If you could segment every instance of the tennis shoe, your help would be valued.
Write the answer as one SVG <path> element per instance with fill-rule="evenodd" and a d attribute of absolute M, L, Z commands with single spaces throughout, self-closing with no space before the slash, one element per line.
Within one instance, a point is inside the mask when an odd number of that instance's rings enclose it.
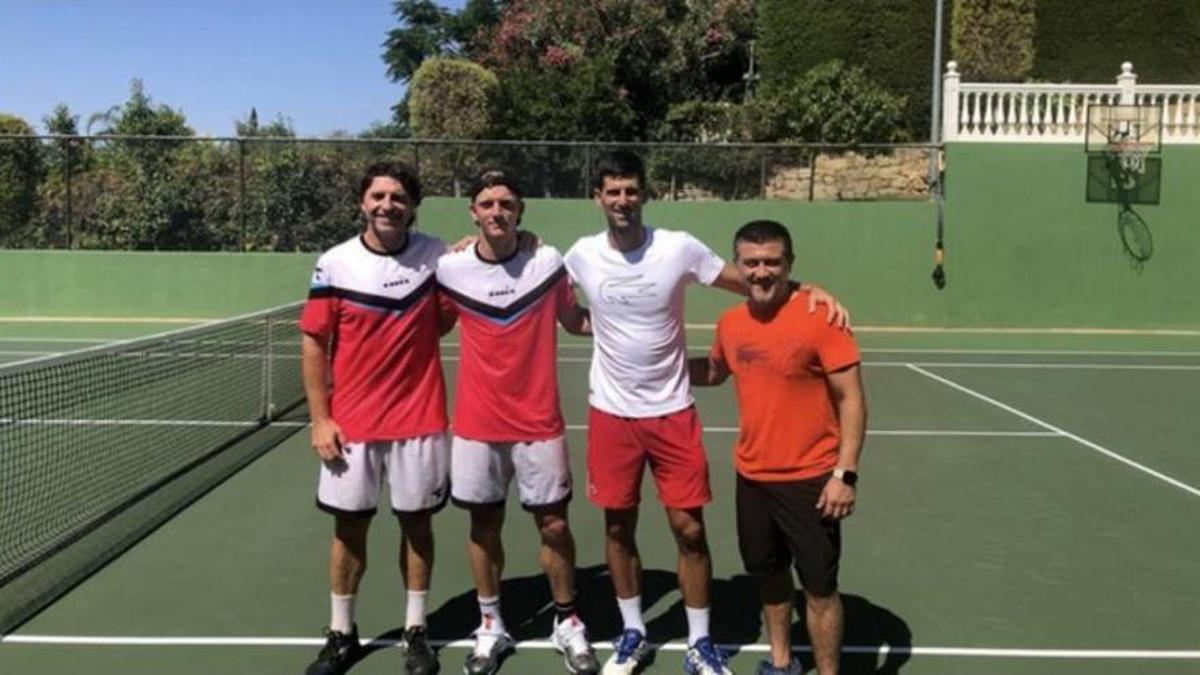
<path fill-rule="evenodd" d="M 324 631 L 326 642 L 315 661 L 311 663 L 305 671 L 305 675 L 342 675 L 363 655 L 355 624 L 349 633 L 344 633 L 327 628 Z"/>
<path fill-rule="evenodd" d="M 595 675 L 600 668 L 593 650 L 587 638 L 586 627 L 578 617 L 574 615 L 564 621 L 560 622 L 555 619 L 551 640 L 556 650 L 563 655 L 565 666 L 570 673 L 577 675 Z"/>
<path fill-rule="evenodd" d="M 703 637 L 686 651 L 684 663 L 684 672 L 690 675 L 733 675 L 731 670 L 727 666 L 727 656 L 713 643 L 709 637 Z"/>
<path fill-rule="evenodd" d="M 626 629 L 614 643 L 614 652 L 605 663 L 601 675 L 630 675 L 635 672 L 641 662 L 646 656 L 648 652 L 648 644 L 643 633 L 635 629 Z"/>
<path fill-rule="evenodd" d="M 803 668 L 798 660 L 792 659 L 787 667 L 777 667 L 769 660 L 764 660 L 760 662 L 756 671 L 756 675 L 803 675 Z"/>
<path fill-rule="evenodd" d="M 514 641 L 507 633 L 487 631 L 480 629 L 474 632 L 475 642 L 472 652 L 468 654 L 463 669 L 464 675 L 493 675 L 499 668 L 502 658 L 515 647 Z"/>
<path fill-rule="evenodd" d="M 405 667 L 408 675 L 434 675 L 441 669 L 436 655 L 428 641 L 427 630 L 425 626 L 413 626 L 405 629 L 404 638 L 406 644 Z"/>

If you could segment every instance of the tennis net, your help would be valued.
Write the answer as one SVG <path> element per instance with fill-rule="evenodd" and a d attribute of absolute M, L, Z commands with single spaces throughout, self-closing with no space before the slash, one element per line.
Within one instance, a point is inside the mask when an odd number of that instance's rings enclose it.
<path fill-rule="evenodd" d="M 274 423 L 303 400 L 296 322 L 300 307 L 298 303 L 193 328 L 0 367 L 0 563 L 0 631 L 7 632 L 103 564 L 303 424 Z"/>

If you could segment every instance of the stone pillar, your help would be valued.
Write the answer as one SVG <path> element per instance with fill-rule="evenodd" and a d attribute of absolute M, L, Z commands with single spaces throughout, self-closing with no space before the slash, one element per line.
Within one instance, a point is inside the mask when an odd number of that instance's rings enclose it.
<path fill-rule="evenodd" d="M 947 63 L 945 72 L 943 76 L 942 125 L 942 142 L 955 140 L 959 137 L 960 121 L 960 90 L 961 74 L 957 71 L 958 63 L 952 60 Z"/>
<path fill-rule="evenodd" d="M 1133 66 L 1131 62 L 1123 62 L 1121 65 L 1121 73 L 1117 76 L 1116 80 L 1120 90 L 1120 96 L 1119 101 L 1121 105 L 1133 105 L 1137 103 L 1135 89 L 1136 89 L 1137 77 L 1133 70 Z"/>

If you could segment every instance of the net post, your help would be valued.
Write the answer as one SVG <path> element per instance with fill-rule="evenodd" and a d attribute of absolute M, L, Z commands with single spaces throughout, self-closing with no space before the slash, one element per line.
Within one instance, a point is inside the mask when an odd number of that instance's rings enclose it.
<path fill-rule="evenodd" d="M 275 407 L 272 389 L 274 352 L 273 327 L 275 317 L 273 313 L 267 313 L 264 318 L 265 325 L 264 356 L 262 371 L 262 410 L 261 419 L 264 423 L 269 421 L 273 416 Z"/>

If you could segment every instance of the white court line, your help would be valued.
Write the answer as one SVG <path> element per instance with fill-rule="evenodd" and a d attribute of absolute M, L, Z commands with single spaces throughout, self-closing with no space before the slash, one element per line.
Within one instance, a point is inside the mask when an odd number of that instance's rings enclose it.
<path fill-rule="evenodd" d="M 866 353 L 917 353 L 940 354 L 985 354 L 1008 355 L 1059 355 L 1100 356 L 1168 356 L 1191 357 L 1200 356 L 1200 351 L 1147 351 L 1125 350 L 1047 350 L 1025 349 L 955 349 L 933 348 L 864 348 L 859 351 Z"/>
<path fill-rule="evenodd" d="M 894 367 L 907 368 L 912 365 L 932 367 L 1024 369 L 1070 370 L 1075 369 L 1098 370 L 1137 370 L 1160 371 L 1200 371 L 1200 365 L 1112 364 L 1033 363 L 982 363 L 960 362 L 925 362 L 893 361 L 864 361 L 861 365 L 872 367 Z M 590 357 L 560 357 L 556 360 L 560 363 L 591 363 Z M 458 362 L 461 358 L 456 356 L 442 356 L 443 361 Z"/>
<path fill-rule="evenodd" d="M 47 338 L 34 336 L 32 337 L 0 337 L 0 342 L 35 342 L 58 343 L 104 343 L 119 340 L 124 338 L 110 338 L 106 339 L 96 338 Z"/>
<path fill-rule="evenodd" d="M 1064 436 L 1090 449 L 1100 453 L 1137 470 L 1185 491 L 1200 498 L 1200 489 L 1178 480 L 1095 443 L 983 394 L 967 387 L 923 369 L 915 364 L 909 364 L 910 369 L 968 395 L 1011 413 L 1036 425 Z"/>
<path fill-rule="evenodd" d="M 1043 431 L 999 431 L 977 430 L 872 430 L 868 429 L 867 434 L 873 436 L 945 436 L 954 437 L 958 436 L 973 437 L 1055 437 L 1061 435 L 1055 432 Z M 708 433 L 739 433 L 738 427 L 706 426 L 701 430 Z M 587 430 L 587 425 L 577 424 L 567 424 L 566 430 L 583 431 Z"/>
<path fill-rule="evenodd" d="M 1200 357 L 1200 351 L 1169 351 L 1105 350 L 1068 350 L 1064 349 L 1052 350 L 1024 349 L 960 349 L 938 348 L 861 348 L 860 353 L 878 353 L 882 354 L 897 353 L 935 354 L 1026 355 L 1098 356 L 1159 357 Z M 559 343 L 559 349 L 592 350 L 592 343 Z M 711 346 L 701 345 L 688 345 L 688 350 L 708 352 Z M 443 347 L 461 347 L 458 342 L 441 343 Z"/>
<path fill-rule="evenodd" d="M 221 318 L 165 317 L 110 317 L 76 316 L 63 317 L 49 316 L 0 316 L 0 323 L 104 323 L 123 324 L 127 323 L 136 324 L 195 324 L 219 321 Z"/>
<path fill-rule="evenodd" d="M 201 420 L 150 419 L 24 419 L 0 418 L 0 424 L 62 426 L 196 426 L 245 427 L 260 426 L 258 421 L 223 421 Z M 868 430 L 867 435 L 890 436 L 1009 437 L 1054 437 L 1061 434 L 1045 431 L 999 431 L 977 430 Z M 276 421 L 267 425 L 274 427 L 293 427 L 297 428 L 310 426 L 310 422 L 294 421 Z M 703 427 L 703 432 L 716 433 L 738 433 L 738 427 Z M 587 426 L 582 424 L 568 424 L 566 430 L 583 431 L 587 430 Z"/>
<path fill-rule="evenodd" d="M 1092 659 L 1140 659 L 1183 660 L 1200 659 L 1200 650 L 1036 649 L 1018 649 L 900 646 L 846 645 L 841 649 L 845 653 L 887 655 L 892 654 L 906 654 L 922 656 L 947 656 L 1019 658 Z M 0 635 L 0 643 L 35 645 L 76 646 L 283 646 L 314 647 L 324 645 L 324 639 L 304 637 L 196 637 L 23 635 Z M 770 652 L 769 644 L 730 644 L 718 644 L 721 649 L 732 652 L 759 653 Z M 518 649 L 533 650 L 556 650 L 549 640 L 526 640 L 515 643 Z M 474 640 L 431 640 L 430 644 L 437 647 L 472 648 Z M 653 649 L 668 652 L 684 652 L 688 647 L 682 642 L 650 643 Z M 363 642 L 364 645 L 395 647 L 404 643 L 400 640 L 377 638 Z M 598 651 L 612 651 L 612 642 L 595 642 L 591 645 Z M 795 653 L 811 652 L 810 646 L 793 647 Z"/>
<path fill-rule="evenodd" d="M 254 427 L 262 425 L 259 421 L 244 421 L 161 419 L 81 419 L 59 418 L 26 418 L 22 419 L 0 418 L 0 425 L 91 426 L 181 426 L 204 427 Z M 289 427 L 307 427 L 309 422 L 287 421 L 271 422 L 268 426 Z"/>
<path fill-rule="evenodd" d="M 14 350 L 6 350 L 0 351 L 0 355 L 7 356 L 27 356 L 31 357 L 38 356 L 45 356 L 58 355 L 64 352 L 44 351 Z"/>
<path fill-rule="evenodd" d="M 1048 363 L 1006 363 L 964 362 L 912 362 L 864 361 L 862 365 L 881 367 L 908 367 L 912 365 L 931 367 L 966 368 L 1024 369 L 1071 370 L 1139 370 L 1162 371 L 1200 371 L 1200 365 L 1121 364 Z"/>
<path fill-rule="evenodd" d="M 1200 330 L 1188 329 L 1135 329 L 1113 328 L 1077 328 L 1057 327 L 1035 328 L 991 327 L 929 327 L 907 326 L 853 326 L 854 333 L 885 333 L 920 334 L 924 333 L 941 334 L 1062 335 L 1110 335 L 1133 336 L 1171 336 L 1200 337 Z M 691 330 L 715 330 L 715 324 L 698 324 L 686 323 L 685 328 Z"/>

